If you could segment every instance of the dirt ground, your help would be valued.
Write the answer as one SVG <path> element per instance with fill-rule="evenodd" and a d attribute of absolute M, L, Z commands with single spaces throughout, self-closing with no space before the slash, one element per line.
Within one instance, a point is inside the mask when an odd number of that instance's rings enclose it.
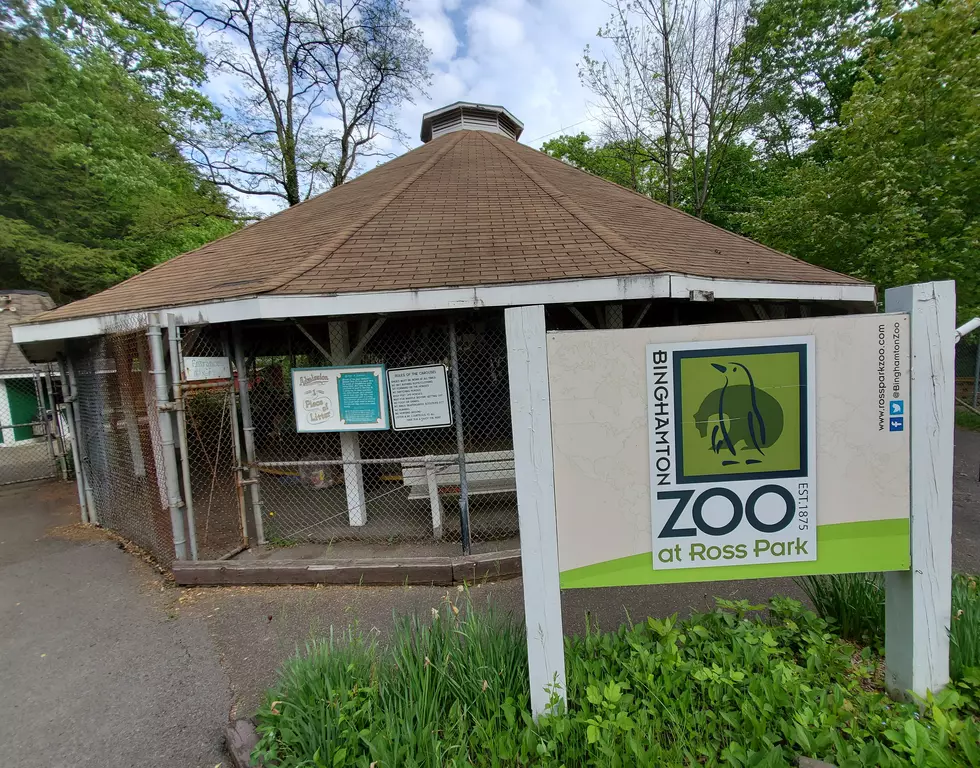
<path fill-rule="evenodd" d="M 119 544 L 103 533 L 77 525 L 73 486 L 53 482 L 0 488 L 0 678 L 12 714 L 0 722 L 0 743 L 5 744 L 3 764 L 15 768 L 38 765 L 207 767 L 228 766 L 220 745 L 226 717 L 251 714 L 275 676 L 277 666 L 311 638 L 353 623 L 384 638 L 391 630 L 393 615 L 429 610 L 445 599 L 461 599 L 456 589 L 413 587 L 246 587 L 177 589 L 139 557 L 121 550 Z M 567 633 L 581 630 L 587 616 L 610 628 L 625 620 L 712 607 L 715 596 L 763 601 L 774 593 L 802 597 L 791 579 L 672 586 L 577 590 L 563 593 L 563 615 Z M 980 574 L 980 434 L 957 429 L 954 476 L 954 569 Z M 500 610 L 523 613 L 522 583 L 516 580 L 474 587 L 470 594 L 476 605 L 492 602 Z"/>

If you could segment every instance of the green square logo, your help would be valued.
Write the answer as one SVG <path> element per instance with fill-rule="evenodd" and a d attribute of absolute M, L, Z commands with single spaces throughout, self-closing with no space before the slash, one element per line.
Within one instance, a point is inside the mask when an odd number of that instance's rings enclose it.
<path fill-rule="evenodd" d="M 703 349 L 674 352 L 675 433 L 678 483 L 793 477 L 807 475 L 807 346 L 794 344 L 765 346 Z"/>

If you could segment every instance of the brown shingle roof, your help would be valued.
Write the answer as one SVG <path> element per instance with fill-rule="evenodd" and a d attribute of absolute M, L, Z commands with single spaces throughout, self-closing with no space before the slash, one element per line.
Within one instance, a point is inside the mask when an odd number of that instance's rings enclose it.
<path fill-rule="evenodd" d="M 335 189 L 158 266 L 101 293 L 47 313 L 35 320 L 47 321 L 199 303 L 265 294 L 325 294 L 498 284 L 671 272 L 703 277 L 819 284 L 862 284 L 858 280 L 811 265 L 728 232 L 581 171 L 510 139 L 478 131 L 457 131 L 434 140 Z"/>
<path fill-rule="evenodd" d="M 11 290 L 0 289 L 0 373 L 6 373 L 33 370 L 33 365 L 26 359 L 18 346 L 13 343 L 11 326 L 25 322 L 54 307 L 54 302 L 47 293 L 37 291 Z"/>

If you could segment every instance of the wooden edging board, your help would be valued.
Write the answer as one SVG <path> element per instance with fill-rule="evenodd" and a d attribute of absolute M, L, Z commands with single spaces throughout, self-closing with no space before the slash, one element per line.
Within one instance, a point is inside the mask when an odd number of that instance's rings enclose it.
<path fill-rule="evenodd" d="M 506 551 L 452 558 L 446 557 L 254 561 L 175 561 L 171 569 L 177 584 L 185 586 L 318 584 L 381 586 L 388 585 L 429 585 L 444 586 L 495 580 L 519 576 L 521 572 L 520 550 Z"/>

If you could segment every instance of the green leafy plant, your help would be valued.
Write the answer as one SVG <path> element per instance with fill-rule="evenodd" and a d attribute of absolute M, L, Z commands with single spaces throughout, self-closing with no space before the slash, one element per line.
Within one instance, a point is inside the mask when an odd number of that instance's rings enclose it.
<path fill-rule="evenodd" d="M 283 768 L 335 766 L 616 766 L 788 766 L 798 754 L 827 760 L 839 766 L 980 766 L 980 728 L 977 724 L 978 679 L 971 676 L 919 705 L 892 702 L 876 686 L 882 661 L 869 647 L 859 653 L 831 631 L 828 623 L 792 599 L 774 599 L 765 606 L 719 600 L 717 610 L 686 619 L 650 619 L 605 633 L 588 624 L 583 635 L 566 640 L 567 709 L 557 705 L 535 723 L 530 716 L 524 629 L 509 618 L 447 601 L 430 616 L 401 620 L 390 643 L 381 646 L 355 629 L 314 642 L 283 666 L 281 678 L 258 713 L 260 740 L 253 757 Z"/>
<path fill-rule="evenodd" d="M 884 639 L 885 613 L 885 599 L 884 576 L 879 573 L 860 573 L 856 574 L 838 574 L 801 577 L 795 580 L 813 605 L 818 615 L 835 625 L 839 633 L 844 639 L 864 643 L 881 643 Z"/>

